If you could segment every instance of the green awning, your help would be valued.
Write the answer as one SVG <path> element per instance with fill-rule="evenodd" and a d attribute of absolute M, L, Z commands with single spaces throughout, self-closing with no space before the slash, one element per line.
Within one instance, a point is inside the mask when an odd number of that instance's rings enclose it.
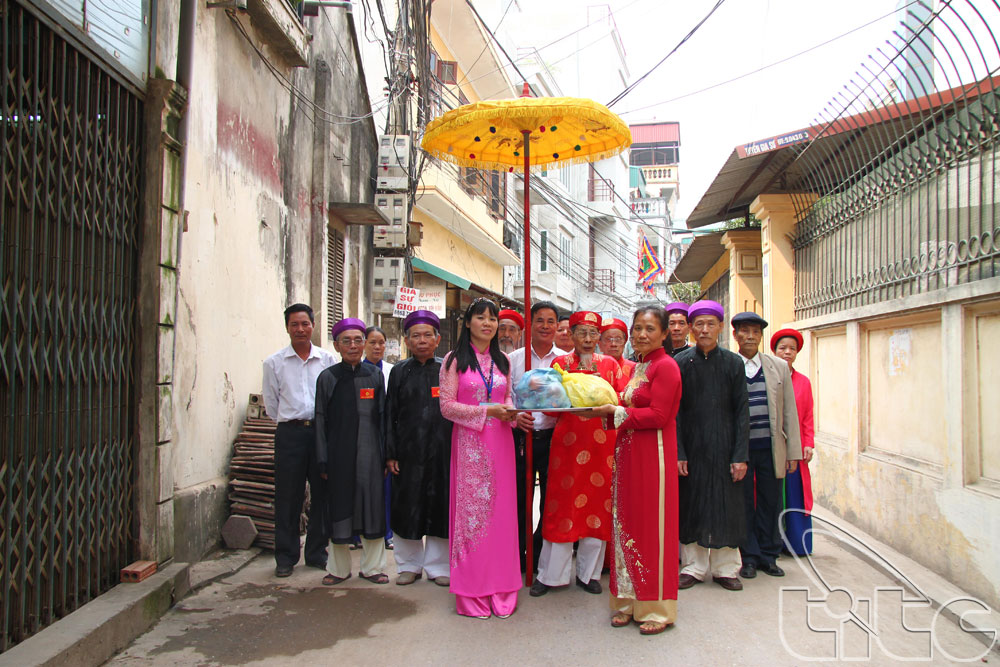
<path fill-rule="evenodd" d="M 469 289 L 472 284 L 471 282 L 435 265 L 414 256 L 411 261 L 414 269 L 421 270 L 465 290 Z"/>

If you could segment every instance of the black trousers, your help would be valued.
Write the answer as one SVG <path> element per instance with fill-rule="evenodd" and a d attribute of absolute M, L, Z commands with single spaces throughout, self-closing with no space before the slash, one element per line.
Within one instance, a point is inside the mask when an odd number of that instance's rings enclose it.
<path fill-rule="evenodd" d="M 753 562 L 757 567 L 774 564 L 782 548 L 778 523 L 782 505 L 782 480 L 775 477 L 774 463 L 772 449 L 750 449 L 747 473 L 743 483 L 745 498 L 746 522 L 746 539 L 740 549 L 743 563 Z"/>
<path fill-rule="evenodd" d="M 320 477 L 316 460 L 314 427 L 279 422 L 275 438 L 275 561 L 278 566 L 294 566 L 300 559 L 300 520 L 305 494 L 305 486 L 308 479 L 311 492 L 311 502 L 305 547 L 305 562 L 312 565 L 325 565 L 327 561 L 327 541 L 324 536 L 320 510 L 325 502 L 325 483 Z"/>
<path fill-rule="evenodd" d="M 526 566 L 526 549 L 525 545 L 526 519 L 525 513 L 526 501 L 526 434 L 519 429 L 514 429 L 514 437 L 516 452 L 516 466 L 518 506 L 519 546 L 520 567 L 523 572 Z M 533 468 L 539 479 L 539 498 L 540 516 L 544 513 L 550 447 L 553 429 L 533 431 L 532 445 L 533 459 Z M 541 521 L 533 533 L 533 571 L 537 572 L 538 560 L 542 546 Z"/>

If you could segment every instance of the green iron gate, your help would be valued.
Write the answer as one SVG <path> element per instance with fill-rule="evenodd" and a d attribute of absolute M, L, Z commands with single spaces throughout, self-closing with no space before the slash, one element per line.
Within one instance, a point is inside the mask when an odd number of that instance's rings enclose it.
<path fill-rule="evenodd" d="M 117 583 L 119 569 L 129 563 L 133 553 L 135 287 L 139 229 L 141 100 L 114 76 L 14 0 L 0 0 L 0 304 L 0 618 L 0 652 L 91 600 Z"/>

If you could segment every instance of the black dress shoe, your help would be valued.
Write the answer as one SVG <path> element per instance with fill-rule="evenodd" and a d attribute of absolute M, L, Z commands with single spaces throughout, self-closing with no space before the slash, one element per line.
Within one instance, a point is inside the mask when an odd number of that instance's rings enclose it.
<path fill-rule="evenodd" d="M 781 577 L 785 576 L 785 571 L 775 563 L 771 563 L 760 566 L 758 569 L 768 575 L 775 577 Z"/>
<path fill-rule="evenodd" d="M 293 565 L 277 565 L 275 569 L 275 576 L 280 578 L 289 577 L 293 572 Z"/>
<path fill-rule="evenodd" d="M 529 591 L 530 596 L 535 597 L 539 597 L 544 595 L 548 592 L 550 587 L 541 582 L 537 580 L 533 582 L 533 583 Z"/>
<path fill-rule="evenodd" d="M 681 590 L 690 588 L 695 585 L 703 582 L 692 575 L 684 573 L 686 574 L 679 574 L 678 587 Z"/>
<path fill-rule="evenodd" d="M 744 579 L 751 579 L 756 577 L 757 573 L 757 568 L 755 563 L 751 562 L 748 562 L 743 564 L 739 572 L 739 576 Z"/>
<path fill-rule="evenodd" d="M 326 571 L 327 563 L 324 561 L 307 561 L 305 566 L 312 568 Z"/>
<path fill-rule="evenodd" d="M 587 592 L 593 594 L 601 594 L 603 591 L 600 581 L 595 579 L 585 583 L 578 576 L 576 579 L 576 584 Z"/>

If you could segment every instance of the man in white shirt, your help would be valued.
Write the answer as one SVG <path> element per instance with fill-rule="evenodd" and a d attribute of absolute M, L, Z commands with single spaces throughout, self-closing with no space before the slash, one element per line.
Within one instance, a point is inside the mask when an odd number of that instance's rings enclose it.
<path fill-rule="evenodd" d="M 519 548 L 522 571 L 525 567 L 526 461 L 525 447 L 526 443 L 525 431 L 533 430 L 533 470 L 538 475 L 540 496 L 539 515 L 543 515 L 547 479 L 549 452 L 552 434 L 557 419 L 538 412 L 528 413 L 518 413 L 518 429 L 514 429 L 518 492 Z M 568 352 L 553 345 L 559 321 L 557 306 L 549 301 L 538 301 L 530 308 L 531 354 L 531 370 L 550 368 L 554 359 Z M 508 355 L 511 363 L 511 386 L 515 388 L 525 372 L 525 347 L 521 347 Z M 541 526 L 533 533 L 533 569 L 537 571 L 538 558 L 542 547 Z"/>
<path fill-rule="evenodd" d="M 316 509 L 322 507 L 324 487 L 316 462 L 314 420 L 316 380 L 320 373 L 336 361 L 331 353 L 311 343 L 315 315 L 308 305 L 297 303 L 286 308 L 284 315 L 290 345 L 269 356 L 263 363 L 263 397 L 268 416 L 278 422 L 275 440 L 275 576 L 289 577 L 300 556 L 299 518 L 301 514 L 307 478 L 311 489 L 311 506 Z M 312 511 L 309 518 L 305 548 L 305 561 L 308 566 L 325 570 L 327 559 L 326 539 L 317 512 Z"/>
<path fill-rule="evenodd" d="M 784 572 L 776 562 L 782 547 L 779 528 L 780 513 L 782 508 L 782 481 L 786 472 L 794 473 L 802 456 L 798 419 L 789 367 L 784 360 L 759 352 L 759 346 L 768 323 L 755 312 L 743 312 L 732 316 L 733 335 L 739 347 L 739 357 L 744 364 L 749 400 L 749 457 L 746 477 L 743 483 L 746 515 L 746 537 L 740 547 L 742 563 L 740 577 L 744 579 L 754 578 L 759 570 L 771 576 L 783 576 Z"/>

